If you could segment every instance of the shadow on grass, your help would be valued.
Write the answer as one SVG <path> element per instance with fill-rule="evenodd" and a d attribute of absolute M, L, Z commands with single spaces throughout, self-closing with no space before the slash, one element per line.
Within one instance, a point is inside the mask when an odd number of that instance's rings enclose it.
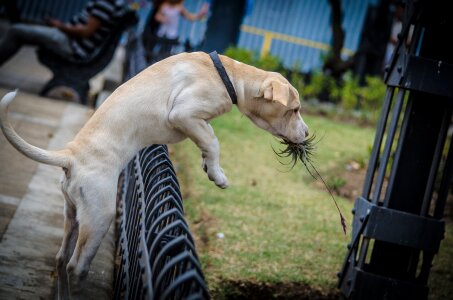
<path fill-rule="evenodd" d="M 300 282 L 279 282 L 275 283 L 267 282 L 235 281 L 229 280 L 221 283 L 220 282 L 219 291 L 210 291 L 214 299 L 245 299 L 249 300 L 268 299 L 295 299 L 302 300 L 306 299 L 315 300 L 328 300 L 339 299 L 339 292 L 335 291 L 328 292 L 320 290 L 314 289 L 308 285 Z"/>

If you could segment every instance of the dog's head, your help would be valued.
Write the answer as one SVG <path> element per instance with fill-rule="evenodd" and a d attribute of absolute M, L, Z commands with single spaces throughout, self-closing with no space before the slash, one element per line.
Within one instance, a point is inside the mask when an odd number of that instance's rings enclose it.
<path fill-rule="evenodd" d="M 300 114 L 300 103 L 298 91 L 279 73 L 272 72 L 268 72 L 268 74 L 262 82 L 258 92 L 254 97 L 253 103 L 245 114 L 259 127 L 269 132 L 277 137 L 286 139 L 294 143 L 302 143 L 308 135 L 308 127 L 304 122 Z"/>

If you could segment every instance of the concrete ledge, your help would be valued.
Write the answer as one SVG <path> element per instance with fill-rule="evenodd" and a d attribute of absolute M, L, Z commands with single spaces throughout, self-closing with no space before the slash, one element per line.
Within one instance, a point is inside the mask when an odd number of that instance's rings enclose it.
<path fill-rule="evenodd" d="M 7 228 L 0 243 L 0 299 L 50 299 L 54 297 L 56 290 L 55 256 L 60 247 L 63 231 L 63 196 L 59 188 L 59 181 L 62 171 L 56 167 L 44 165 L 39 165 L 29 183 L 24 196 L 20 198 L 13 198 L 3 197 L 2 203 L 18 205 L 14 215 Z M 85 285 L 82 297 L 86 299 L 111 299 L 113 280 L 114 256 L 115 245 L 113 225 L 104 240 L 94 260 Z M 87 120 L 90 114 L 87 108 L 74 104 L 59 102 L 55 102 L 56 107 L 62 106 L 62 113 L 60 118 L 50 118 L 50 115 L 55 112 L 50 108 L 48 112 L 52 125 L 57 121 L 58 126 L 51 136 L 48 147 L 50 149 L 62 149 L 66 143 L 70 141 Z M 27 97 L 27 101 L 34 102 L 39 108 L 41 98 L 20 93 L 20 97 Z M 25 162 L 28 158 L 22 158 Z"/>

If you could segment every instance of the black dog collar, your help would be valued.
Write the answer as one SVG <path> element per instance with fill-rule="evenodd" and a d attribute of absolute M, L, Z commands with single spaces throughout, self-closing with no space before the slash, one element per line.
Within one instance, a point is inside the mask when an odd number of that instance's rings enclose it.
<path fill-rule="evenodd" d="M 210 53 L 209 54 L 217 70 L 219 75 L 223 82 L 232 101 L 232 103 L 237 105 L 237 95 L 236 93 L 233 85 L 229 78 L 227 73 L 216 51 L 214 51 Z"/>

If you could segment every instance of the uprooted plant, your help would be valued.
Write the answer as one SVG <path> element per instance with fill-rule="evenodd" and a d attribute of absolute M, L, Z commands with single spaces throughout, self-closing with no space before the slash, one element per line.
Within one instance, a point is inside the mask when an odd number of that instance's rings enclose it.
<path fill-rule="evenodd" d="M 292 170 L 299 160 L 303 164 L 308 172 L 315 180 L 320 179 L 323 183 L 330 195 L 333 200 L 336 207 L 339 213 L 341 225 L 345 234 L 347 228 L 346 221 L 343 215 L 331 190 L 327 184 L 314 165 L 312 160 L 317 143 L 316 139 L 316 135 L 313 135 L 306 139 L 301 143 L 294 143 L 286 139 L 283 139 L 278 142 L 286 147 L 279 151 L 273 150 L 276 155 L 281 158 L 286 158 L 290 157 L 290 161 L 286 164 L 290 164 Z M 281 160 L 280 163 L 285 164 Z"/>

